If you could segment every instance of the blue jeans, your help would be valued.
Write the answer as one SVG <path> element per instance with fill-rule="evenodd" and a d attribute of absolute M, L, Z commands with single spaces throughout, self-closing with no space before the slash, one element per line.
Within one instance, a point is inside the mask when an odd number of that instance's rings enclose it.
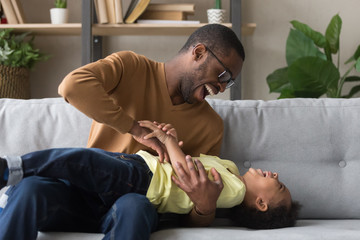
<path fill-rule="evenodd" d="M 105 234 L 104 239 L 149 239 L 151 231 L 156 230 L 158 219 L 156 210 L 145 196 L 152 174 L 143 159 L 137 155 L 132 155 L 108 152 L 98 149 L 51 149 L 32 153 L 22 156 L 25 180 L 7 190 L 8 203 L 0 214 L 0 240 L 11 239 L 36 239 L 38 230 L 43 231 L 64 231 L 101 232 Z"/>

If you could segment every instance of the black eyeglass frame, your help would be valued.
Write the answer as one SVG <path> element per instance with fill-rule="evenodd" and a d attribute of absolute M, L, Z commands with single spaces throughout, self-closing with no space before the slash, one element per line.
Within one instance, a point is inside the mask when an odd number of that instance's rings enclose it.
<path fill-rule="evenodd" d="M 232 73 L 222 62 L 208 47 L 204 45 L 206 49 L 207 50 L 211 53 L 214 58 L 224 67 L 225 71 L 218 75 L 218 81 L 221 83 L 226 83 L 226 89 L 230 88 L 231 87 L 235 84 L 235 79 L 233 79 L 232 74 Z M 227 72 L 230 76 L 228 77 L 226 76 Z"/>

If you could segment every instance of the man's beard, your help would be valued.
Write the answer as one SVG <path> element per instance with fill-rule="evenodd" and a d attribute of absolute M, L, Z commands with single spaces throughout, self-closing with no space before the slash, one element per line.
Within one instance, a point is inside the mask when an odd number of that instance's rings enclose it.
<path fill-rule="evenodd" d="M 194 103 L 193 92 L 195 91 L 196 79 L 198 79 L 197 81 L 201 81 L 199 79 L 202 79 L 207 69 L 207 61 L 208 63 L 207 59 L 203 64 L 201 64 L 197 70 L 193 73 L 187 73 L 182 76 L 181 75 L 180 81 L 181 85 L 180 86 L 180 90 L 182 95 L 185 102 L 189 104 L 193 104 Z"/>
<path fill-rule="evenodd" d="M 181 76 L 181 83 L 180 90 L 183 98 L 185 102 L 189 104 L 193 104 L 194 102 L 192 98 L 192 94 L 194 90 L 192 88 L 194 85 L 194 80 L 193 76 L 189 76 L 192 74 L 187 74 L 183 76 Z"/>

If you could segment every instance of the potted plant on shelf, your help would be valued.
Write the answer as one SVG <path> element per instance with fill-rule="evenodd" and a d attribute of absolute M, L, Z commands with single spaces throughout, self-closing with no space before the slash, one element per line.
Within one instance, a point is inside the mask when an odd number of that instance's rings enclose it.
<path fill-rule="evenodd" d="M 341 76 L 339 71 L 340 63 L 340 57 L 339 44 L 342 21 L 339 15 L 335 15 L 331 20 L 324 35 L 319 32 L 315 31 L 306 24 L 296 21 L 290 21 L 294 29 L 291 29 L 287 39 L 286 48 L 286 58 L 288 66 L 276 70 L 267 77 L 267 83 L 271 92 L 275 92 L 280 93 L 279 98 L 291 98 L 298 97 L 317 98 L 323 96 L 338 98 L 349 98 L 360 91 L 360 85 L 353 86 L 349 93 L 344 95 L 342 91 L 344 83 L 354 83 L 360 81 L 360 77 L 356 72 L 360 73 L 360 44 L 353 55 L 344 64 L 350 64 L 347 71 Z M 336 66 L 333 62 L 333 54 L 337 54 Z M 351 72 L 355 74 L 350 76 Z"/>
<path fill-rule="evenodd" d="M 17 34 L 13 33 L 13 29 L 2 29 L 0 32 L 0 98 L 22 98 L 26 99 L 30 98 L 30 91 L 29 72 L 37 62 L 48 59 L 47 55 L 40 53 L 39 49 L 34 48 L 33 43 L 34 37 L 28 36 L 29 32 L 21 34 Z"/>
<path fill-rule="evenodd" d="M 215 0 L 215 7 L 207 10 L 208 22 L 211 23 L 224 23 L 225 19 L 225 15 L 226 11 L 223 9 L 221 9 L 221 0 Z"/>
<path fill-rule="evenodd" d="M 60 24 L 67 23 L 68 21 L 68 13 L 67 4 L 67 0 L 55 0 L 55 7 L 50 9 L 51 23 L 54 24 Z"/>

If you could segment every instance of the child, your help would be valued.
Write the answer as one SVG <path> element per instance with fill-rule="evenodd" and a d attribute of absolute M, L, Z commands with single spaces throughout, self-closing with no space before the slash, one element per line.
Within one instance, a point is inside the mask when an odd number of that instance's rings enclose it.
<path fill-rule="evenodd" d="M 34 176 L 52 177 L 67 180 L 72 184 L 87 191 L 96 192 L 105 206 L 111 206 L 118 197 L 127 193 L 134 192 L 146 195 L 160 213 L 168 212 L 186 214 L 193 208 L 193 204 L 185 192 L 176 186 L 182 183 L 176 176 L 190 172 L 192 166 L 197 167 L 200 175 L 205 174 L 204 167 L 209 177 L 219 181 L 219 172 L 224 185 L 224 187 L 217 201 L 217 208 L 233 208 L 231 219 L 236 221 L 238 225 L 254 228 L 273 228 L 293 226 L 296 218 L 298 207 L 297 203 L 292 202 L 290 192 L 278 179 L 278 174 L 267 171 L 251 169 L 241 177 L 235 164 L 230 161 L 211 156 L 202 155 L 193 163 L 190 156 L 185 156 L 179 146 L 176 131 L 170 124 L 159 124 L 146 121 L 140 121 L 140 126 L 145 127 L 151 130 L 146 139 L 154 137 L 158 138 L 165 146 L 169 155 L 171 163 L 160 164 L 158 158 L 144 151 L 140 151 L 136 154 L 127 154 L 107 152 L 99 149 L 81 149 L 77 148 L 61 149 L 52 149 L 34 152 L 18 157 L 8 157 L 0 158 L 0 188 L 6 185 L 13 185 L 20 181 L 23 177 Z"/>

